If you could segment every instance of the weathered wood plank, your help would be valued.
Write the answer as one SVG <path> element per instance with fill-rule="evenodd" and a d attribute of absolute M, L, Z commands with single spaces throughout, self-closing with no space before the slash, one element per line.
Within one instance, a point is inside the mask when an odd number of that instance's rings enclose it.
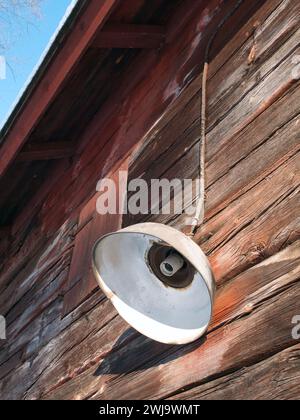
<path fill-rule="evenodd" d="M 100 293 L 93 296 L 60 321 L 62 302 L 60 297 L 52 301 L 50 284 L 47 305 L 44 309 L 41 291 L 37 285 L 38 306 L 44 311 L 33 317 L 30 309 L 20 324 L 14 320 L 26 303 L 30 303 L 27 287 L 20 277 L 22 287 L 14 309 L 10 311 L 13 330 L 23 332 L 16 335 L 16 347 L 0 353 L 0 393 L 10 399 L 23 398 L 73 399 L 96 398 L 162 398 L 179 393 L 182 388 L 201 387 L 209 381 L 221 376 L 228 377 L 231 385 L 235 378 L 230 375 L 232 371 L 240 372 L 244 366 L 251 366 L 243 379 L 264 377 L 264 373 L 256 368 L 261 360 L 273 361 L 273 355 L 294 344 L 291 340 L 291 319 L 299 298 L 299 242 L 232 279 L 232 276 L 283 248 L 298 238 L 299 223 L 296 211 L 299 206 L 298 193 L 299 179 L 297 123 L 299 96 L 299 86 L 295 85 L 288 93 L 232 140 L 225 139 L 224 143 L 212 139 L 213 150 L 209 164 L 209 192 L 208 203 L 215 203 L 208 215 L 207 223 L 197 237 L 204 249 L 210 253 L 219 281 L 228 280 L 218 292 L 214 319 L 205 343 L 178 348 L 165 346 L 152 342 L 133 331 L 116 315 L 109 302 L 103 301 Z M 84 159 L 79 162 L 73 172 L 64 176 L 70 178 L 51 199 L 51 205 L 44 208 L 39 218 L 51 229 L 86 200 L 86 185 L 92 186 L 97 171 L 106 165 L 107 156 L 115 158 L 123 150 L 117 150 L 113 141 L 99 156 L 100 146 L 87 148 Z M 274 74 L 272 56 L 278 54 L 277 59 L 283 63 L 286 45 L 292 46 L 295 39 L 295 19 L 287 8 L 288 2 L 274 2 L 268 1 L 263 9 L 264 22 L 268 19 L 268 32 L 256 32 L 255 36 L 260 39 L 259 60 L 254 62 L 249 70 L 248 87 L 257 86 L 254 74 L 258 77 L 260 65 L 264 80 Z M 156 90 L 150 101 L 144 101 L 153 110 L 152 102 L 164 84 L 154 85 L 142 82 L 136 97 L 137 101 L 127 114 L 128 101 L 124 106 L 120 122 L 123 126 L 112 139 L 137 138 L 150 120 L 141 110 L 135 112 L 148 92 L 145 87 Z M 245 26 L 250 32 L 241 40 L 236 39 L 226 47 L 228 61 L 236 57 L 235 67 L 247 60 L 255 21 L 251 20 L 251 24 Z M 187 76 L 186 83 L 190 83 L 187 68 L 184 64 L 176 85 L 171 83 L 161 92 L 171 95 L 160 104 L 173 100 L 182 87 L 181 75 Z M 197 140 L 196 124 L 189 122 L 187 116 L 186 123 L 189 149 Z M 226 83 L 217 92 L 221 102 L 235 96 L 233 90 L 225 100 L 228 87 Z M 227 74 L 230 63 L 220 63 L 224 57 L 217 59 L 219 74 Z M 66 190 L 75 200 L 55 208 L 56 200 L 63 202 Z M 178 157 L 190 170 L 195 167 L 193 160 L 189 163 L 182 158 L 182 149 L 178 148 Z M 290 385 L 291 394 L 296 391 L 299 379 L 296 375 Z M 195 38 L 195 32 L 191 31 L 187 44 Z M 281 397 L 290 395 L 283 385 Z M 76 179 L 80 172 L 85 174 L 77 185 Z M 230 264 L 221 260 L 225 254 L 229 256 Z M 166 127 L 167 117 L 161 119 L 162 126 Z M 132 119 L 141 114 L 143 122 Z M 190 54 L 182 53 L 183 63 Z M 188 96 L 188 111 L 193 110 Z M 228 124 L 227 116 L 219 124 Z M 99 136 L 94 136 L 94 143 L 99 142 Z M 284 378 L 291 378 L 288 370 Z M 185 40 L 182 44 L 183 52 L 186 47 Z M 158 78 L 153 74 L 152 83 Z M 166 72 L 168 67 L 159 66 Z M 222 115 L 221 107 L 216 113 Z M 262 155 L 266 161 L 260 163 Z M 17 281 L 13 287 L 18 290 Z"/>
<path fill-rule="evenodd" d="M 287 288 L 299 279 L 300 273 L 300 269 L 299 265 L 300 259 L 300 241 L 297 242 L 239 275 L 218 289 L 214 312 L 213 321 L 210 330 L 214 330 L 224 324 L 244 316 L 256 306 L 262 299 L 266 299 Z"/>
<path fill-rule="evenodd" d="M 299 3 L 292 0 L 285 0 L 270 14 L 264 23 L 258 21 L 252 38 L 246 43 L 242 47 L 216 74 L 208 87 L 209 107 L 209 125 L 210 129 L 214 128 L 224 117 L 227 113 L 229 102 L 232 108 L 238 105 L 241 101 L 251 91 L 265 79 L 297 46 L 297 37 L 299 40 L 300 7 Z M 255 51 L 255 56 L 250 65 L 248 60 L 249 54 L 254 45 Z M 290 61 L 290 68 L 294 67 Z"/>
<path fill-rule="evenodd" d="M 111 306 L 110 302 L 106 300 L 102 304 L 97 306 L 84 316 L 64 330 L 54 338 L 36 354 L 31 358 L 24 360 L 23 364 L 17 368 L 12 376 L 8 375 L 0 382 L 0 393 L 4 399 L 21 399 L 32 386 L 45 369 L 49 367 L 67 351 L 85 339 L 94 332 L 99 330 L 115 317 L 116 313 Z M 62 322 L 59 317 L 56 322 Z"/>
<path fill-rule="evenodd" d="M 4 378 L 7 375 L 16 368 L 16 366 L 20 365 L 22 362 L 22 353 L 20 350 L 19 352 L 13 355 L 4 365 L 0 365 L 0 379 Z"/>
<path fill-rule="evenodd" d="M 51 101 L 55 96 L 65 81 L 72 68 L 76 65 L 98 30 L 99 30 L 118 2 L 115 0 L 103 0 L 99 1 L 91 0 L 85 12 L 78 20 L 72 30 L 72 34 L 68 38 L 63 48 L 59 52 L 55 58 L 48 67 L 45 77 L 41 79 L 30 100 L 19 116 L 17 121 L 9 132 L 5 139 L 5 143 L 1 146 L 0 161 L 0 177 L 4 174 L 11 162 L 26 140 L 28 135 Z"/>
<path fill-rule="evenodd" d="M 137 334 L 137 337 L 130 341 L 124 346 L 120 348 L 118 343 L 124 339 L 121 335 L 114 345 L 114 351 L 108 354 L 105 358 L 101 360 L 95 365 L 62 386 L 44 395 L 42 399 L 60 399 L 65 400 L 72 399 L 88 399 L 102 389 L 114 378 L 125 375 L 134 370 L 138 370 L 142 372 L 144 369 L 144 360 L 148 361 L 156 357 L 160 357 L 164 351 L 168 351 L 169 347 L 150 340 L 138 334 L 127 326 L 125 333 L 125 337 L 129 334 Z"/>
<path fill-rule="evenodd" d="M 237 145 L 232 147 L 232 161 L 231 158 L 231 150 L 225 153 L 220 153 L 212 165 L 212 169 L 208 164 L 207 175 L 209 186 L 207 187 L 206 202 L 206 220 L 208 220 L 216 214 L 228 206 L 230 203 L 239 198 L 257 184 L 266 178 L 299 150 L 299 133 L 298 129 L 299 119 L 299 114 L 282 127 L 274 132 L 270 132 L 270 125 L 266 122 L 264 123 L 265 127 L 269 125 L 268 129 L 255 136 L 256 128 L 256 124 L 254 124 L 238 138 Z M 184 179 L 195 179 L 198 175 L 197 163 L 199 160 L 199 145 L 197 144 L 193 149 L 179 160 L 164 176 L 167 179 L 181 178 Z M 171 214 L 172 215 L 152 215 L 146 220 L 164 223 L 174 220 L 173 224 L 177 226 L 188 224 L 190 217 Z M 139 222 L 143 216 L 139 215 L 136 217 L 129 217 L 126 222 Z M 242 143 L 249 139 L 250 145 L 241 148 Z M 220 166 L 216 173 L 213 170 L 218 162 Z M 244 150 L 250 148 L 250 152 L 244 155 Z M 176 194 L 171 203 L 172 204 L 177 198 Z M 283 135 L 286 140 L 285 144 L 282 141 Z M 220 174 L 222 170 L 225 172 L 221 175 Z M 260 124 L 259 127 L 264 128 Z M 251 140 L 254 136 L 255 140 Z M 266 141 L 262 141 L 265 137 Z M 264 159 L 260 158 L 264 155 Z"/>
<path fill-rule="evenodd" d="M 210 259 L 215 271 L 216 277 L 220 281 L 226 280 L 241 272 L 245 269 L 283 249 L 285 246 L 299 239 L 300 223 L 298 208 L 299 208 L 299 197 L 300 189 L 299 187 L 287 197 L 275 204 L 267 211 L 258 218 L 249 226 L 244 229 L 221 247 L 210 255 Z"/>
<path fill-rule="evenodd" d="M 14 352 L 18 345 L 23 348 L 23 360 L 31 359 L 38 354 L 39 351 L 44 347 L 53 339 L 66 330 L 73 324 L 93 310 L 97 305 L 101 305 L 104 300 L 105 300 L 102 294 L 97 290 L 91 297 L 67 316 L 62 319 L 61 318 L 63 311 L 63 306 L 64 302 L 63 297 L 59 297 L 42 315 L 41 328 L 32 326 L 37 320 L 30 324 L 21 336 L 18 337 L 16 341 L 16 346 L 14 346 Z"/>
<path fill-rule="evenodd" d="M 47 345 L 52 339 L 56 337 L 80 319 L 80 318 L 85 316 L 104 300 L 103 294 L 99 292 L 96 292 L 88 299 L 67 316 L 61 319 L 61 315 L 63 312 L 63 297 L 59 297 L 39 315 L 32 320 L 28 326 L 24 327 L 21 334 L 16 337 L 13 342 L 9 341 L 3 347 L 0 352 L 0 371 L 5 370 L 7 364 L 11 365 L 9 358 L 12 358 L 19 349 L 22 349 L 22 359 L 13 367 L 16 368 L 23 363 L 22 361 L 27 360 L 37 354 L 41 348 Z"/>
<path fill-rule="evenodd" d="M 300 89 L 297 87 L 271 107 L 260 117 L 248 127 L 230 143 L 230 153 L 223 147 L 208 164 L 206 170 L 207 180 L 206 219 L 210 218 L 227 206 L 252 186 L 268 175 L 267 171 L 259 175 L 260 169 L 266 169 L 270 161 L 269 172 L 273 172 L 275 164 L 271 163 L 273 158 L 279 159 L 278 164 L 282 163 L 282 156 L 276 152 L 282 143 L 280 135 L 286 135 L 292 154 L 299 143 L 297 132 L 297 117 L 299 113 L 297 105 L 300 99 Z M 178 157 L 183 164 L 168 174 L 163 175 L 168 178 L 181 171 L 181 176 L 195 178 L 198 174 L 198 157 L 199 145 L 180 159 L 180 154 Z M 184 226 L 190 219 L 184 214 L 178 217 L 162 215 L 155 217 L 155 221 L 167 223 L 174 218 L 173 224 L 179 228 Z M 266 160 L 258 159 L 256 149 L 266 156 Z M 249 186 L 243 176 L 246 172 L 250 181 L 252 177 L 252 181 Z M 282 154 L 286 153 L 288 149 L 282 149 Z M 196 133 L 192 131 L 191 135 L 196 137 Z M 290 156 L 286 154 L 286 160 Z M 219 182 L 223 183 L 221 188 Z M 290 130 L 294 125 L 294 129 Z"/>
<path fill-rule="evenodd" d="M 10 342 L 14 340 L 22 332 L 26 326 L 46 309 L 61 293 L 63 287 L 66 282 L 70 263 L 70 252 L 55 266 L 52 269 L 50 273 L 48 273 L 44 279 L 37 279 L 44 283 L 44 287 L 39 289 L 37 287 L 33 287 L 32 291 L 32 295 L 26 295 L 18 305 L 17 307 L 13 307 L 11 311 L 7 315 L 7 321 L 8 323 L 7 332 Z"/>
<path fill-rule="evenodd" d="M 297 189 L 300 184 L 300 162 L 298 153 L 261 182 L 251 189 L 238 200 L 234 201 L 201 228 L 196 239 L 201 245 L 205 252 L 209 253 L 216 272 L 216 278 L 218 282 L 225 278 L 232 276 L 235 267 L 240 271 L 256 263 L 258 258 L 264 258 L 270 255 L 288 241 L 294 241 L 299 234 L 299 222 L 297 211 L 294 212 L 293 206 L 299 204 L 299 193 Z M 239 255 L 239 262 L 235 264 L 233 255 L 228 252 L 234 240 L 235 246 L 234 254 Z M 218 272 L 219 263 L 219 258 L 226 262 Z"/>
<path fill-rule="evenodd" d="M 179 394 L 171 398 L 173 400 L 269 400 L 299 400 L 300 392 L 300 345 L 298 344 L 258 364 L 238 371 L 232 374 Z"/>
<path fill-rule="evenodd" d="M 211 252 L 233 237 L 245 227 L 259 217 L 278 201 L 291 194 L 300 183 L 300 172 L 299 153 L 298 153 L 286 162 L 242 196 L 239 200 L 235 200 L 219 213 L 204 224 L 197 234 L 197 240 L 204 248 L 206 252 Z"/>
<path fill-rule="evenodd" d="M 248 366 L 265 359 L 295 344 L 291 334 L 291 321 L 295 313 L 295 308 L 300 296 L 299 283 L 284 292 L 269 300 L 246 317 L 215 331 L 208 336 L 205 342 L 186 347 L 185 351 L 180 350 L 166 358 L 157 360 L 157 365 L 144 365 L 145 372 L 132 372 L 105 385 L 93 398 L 98 399 L 116 399 L 120 400 L 133 399 L 158 399 L 168 397 L 182 389 L 206 382 L 216 376 L 224 375 L 228 372 Z"/>
<path fill-rule="evenodd" d="M 62 306 L 62 299 L 59 297 L 51 303 L 44 310 L 44 311 L 32 319 L 30 323 L 23 328 L 21 334 L 17 335 L 14 340 L 8 339 L 2 347 L 0 351 L 0 371 L 5 372 L 7 368 L 7 365 L 12 367 L 13 369 L 17 369 L 24 361 L 29 359 L 36 352 L 45 345 L 61 331 L 58 321 L 60 319 Z M 21 356 L 20 360 L 15 359 L 15 356 L 20 352 Z M 12 360 L 16 362 L 13 366 Z"/>
<path fill-rule="evenodd" d="M 29 262 L 36 257 L 40 249 L 40 248 L 45 246 L 47 239 L 39 236 L 40 231 L 37 227 L 32 229 L 32 233 L 23 239 L 23 237 L 19 238 L 18 247 L 13 247 L 14 242 L 14 238 L 12 236 L 13 243 L 10 245 L 11 251 L 10 255 L 2 262 L 0 276 L 0 291 L 7 287 L 7 285 Z"/>
<path fill-rule="evenodd" d="M 299 176 L 300 162 L 298 154 L 289 159 L 282 165 L 288 143 L 291 149 L 299 146 L 298 117 L 284 129 L 278 131 L 276 135 L 261 146 L 231 169 L 227 174 L 212 186 L 207 195 L 207 212 L 212 207 L 211 203 L 220 197 L 225 195 L 232 197 L 229 191 L 236 189 L 237 193 L 233 195 L 232 202 L 228 199 L 225 208 L 214 217 L 208 220 L 203 227 L 197 234 L 196 239 L 205 251 L 210 254 L 210 259 L 215 271 L 216 281 L 221 282 L 233 276 L 254 264 L 278 251 L 282 245 L 289 241 L 294 242 L 299 236 L 299 220 L 297 212 L 299 205 Z M 275 171 L 276 165 L 271 164 L 267 172 L 266 169 L 270 158 L 270 162 L 277 156 L 279 166 Z M 238 187 L 249 180 L 246 192 L 237 199 L 242 192 Z M 153 216 L 149 221 L 162 221 L 160 216 Z M 254 177 L 257 170 L 262 172 L 258 179 Z M 174 224 L 177 228 L 183 226 L 176 220 Z M 282 144 L 282 135 L 287 140 Z M 252 188 L 250 181 L 253 175 Z M 259 158 L 265 156 L 264 160 Z"/>
<path fill-rule="evenodd" d="M 6 317 L 7 321 L 7 340 L 4 344 L 0 356 L 0 363 L 2 363 L 10 356 L 26 345 L 34 336 L 39 334 L 40 326 L 46 327 L 51 321 L 52 317 L 51 312 L 56 302 L 61 300 L 61 290 L 67 278 L 69 263 L 64 260 L 61 264 L 54 268 L 50 275 L 47 276 L 48 283 L 43 278 L 44 287 L 39 289 L 35 286 L 32 291 L 32 295 L 25 296 L 16 307 L 13 307 Z M 57 304 L 61 307 L 60 302 Z M 57 316 L 60 317 L 60 312 Z"/>
<path fill-rule="evenodd" d="M 40 249 L 40 253 L 32 259 L 28 265 L 25 259 L 24 266 L 16 276 L 11 279 L 6 288 L 3 289 L 0 295 L 0 312 L 6 316 L 8 340 L 3 343 L 0 355 L 0 363 L 4 363 L 6 359 L 10 357 L 20 349 L 35 336 L 40 336 L 40 329 L 45 328 L 49 322 L 52 322 L 51 314 L 51 307 L 53 302 L 57 301 L 62 292 L 62 287 L 66 280 L 72 249 L 72 243 L 74 230 L 76 226 L 73 221 L 65 223 L 57 234 L 44 248 Z"/>
<path fill-rule="evenodd" d="M 84 207 L 80 215 L 79 222 L 79 226 L 83 226 L 82 230 L 76 235 L 75 246 L 68 281 L 66 288 L 64 311 L 64 315 L 68 314 L 88 297 L 98 286 L 92 268 L 92 252 L 96 241 L 106 234 L 119 230 L 122 226 L 123 215 L 117 211 L 116 214 L 107 214 L 103 215 L 99 214 L 96 207 L 98 198 L 100 193 L 97 193 Z M 114 182 L 116 195 L 116 205 L 117 209 L 124 207 L 126 193 L 128 166 L 128 158 L 123 163 L 117 170 L 112 172 L 108 177 Z M 122 187 L 119 182 L 120 172 L 122 172 L 123 179 Z"/>
<path fill-rule="evenodd" d="M 177 82 L 180 86 L 179 93 L 190 83 L 191 79 L 186 77 L 190 70 L 199 70 L 205 47 L 205 42 L 209 37 L 213 30 L 217 21 L 221 20 L 221 13 L 216 13 L 219 9 L 217 1 L 209 2 L 209 8 L 199 15 L 194 16 L 192 21 L 174 44 L 167 45 L 162 53 L 157 55 L 151 53 L 147 56 L 151 64 L 145 63 L 145 57 L 140 57 L 138 65 L 133 64 L 134 75 L 129 72 L 119 89 L 112 97 L 104 108 L 95 117 L 84 134 L 80 151 L 81 155 L 75 169 L 66 173 L 60 186 L 45 204 L 45 211 L 58 215 L 64 213 L 66 218 L 70 209 L 74 210 L 86 199 L 93 194 L 93 187 L 99 179 L 107 174 L 112 166 L 126 155 L 161 117 L 167 108 L 177 97 L 171 88 Z M 241 10 L 235 27 L 230 26 L 226 35 L 226 39 L 231 39 L 235 33 L 249 17 L 249 9 L 254 10 L 262 1 L 256 1 L 250 4 L 246 3 Z M 66 194 L 72 198 L 67 209 L 61 209 L 56 204 L 58 200 L 63 202 Z M 219 43 L 213 55 L 222 48 Z M 83 190 L 86 194 L 86 198 L 82 198 Z M 101 134 L 99 138 L 99 124 L 101 128 Z M 145 81 L 145 68 L 148 73 Z M 81 176 L 77 177 L 78 167 Z M 224 34 L 219 38 L 224 41 Z M 202 21 L 199 30 L 199 19 Z M 139 116 L 142 108 L 143 115 Z M 91 190 L 86 190 L 89 185 Z M 203 38 L 199 37 L 201 32 Z M 226 7 L 230 7 L 229 3 Z"/>
<path fill-rule="evenodd" d="M 300 278 L 299 265 L 300 258 L 299 243 L 296 244 L 257 266 L 249 270 L 226 285 L 218 294 L 215 309 L 214 321 L 210 328 L 210 333 L 220 328 L 224 323 L 228 324 L 233 320 L 247 315 L 259 307 L 261 303 L 289 287 Z M 174 353 L 177 347 L 161 345 L 138 335 L 135 339 L 121 349 L 116 348 L 114 352 L 106 356 L 98 369 L 93 366 L 51 392 L 49 397 L 66 399 L 71 398 L 85 398 L 96 393 L 112 380 L 128 372 L 141 369 L 141 375 L 151 359 L 155 358 L 159 361 L 167 353 Z M 59 378 L 61 366 L 60 361 L 54 368 L 50 367 L 43 377 L 37 383 L 37 389 L 33 389 L 29 396 L 36 398 L 41 397 L 41 389 L 44 391 L 55 382 L 55 373 Z M 94 360 L 94 356 L 101 353 L 101 347 L 107 348 L 108 342 L 99 340 L 96 349 L 90 351 L 88 356 L 82 355 L 83 360 Z M 65 360 L 69 357 L 74 360 L 77 351 L 81 354 L 84 343 L 80 343 L 79 347 L 75 347 L 71 352 L 65 354 Z M 76 363 L 72 364 L 72 368 L 81 367 L 78 359 Z M 183 355 L 185 351 L 183 347 L 180 351 Z M 90 341 L 96 338 L 90 337 Z M 113 324 L 107 326 L 112 327 Z"/>
<path fill-rule="evenodd" d="M 72 247 L 73 236 L 76 229 L 76 224 L 72 221 L 67 221 L 60 229 L 50 242 L 41 235 L 41 240 L 37 239 L 34 229 L 29 236 L 28 234 L 27 240 L 33 247 L 35 254 L 34 256 L 31 252 L 27 255 L 28 250 L 25 243 L 24 250 L 24 254 L 20 249 L 16 256 L 8 259 L 8 265 L 12 267 L 7 270 L 3 270 L 3 276 L 0 277 L 0 285 L 2 282 L 2 287 L 0 297 L 0 312 L 4 315 L 31 289 L 38 279 L 43 278 L 60 260 Z M 49 243 L 42 245 L 42 240 Z"/>
<path fill-rule="evenodd" d="M 207 216 L 216 213 L 228 204 L 227 199 L 232 200 L 236 198 L 236 194 L 240 194 L 247 185 L 246 181 L 263 169 L 265 163 L 261 160 L 256 172 L 250 174 L 246 171 L 239 172 L 238 178 L 234 173 L 234 181 L 226 179 L 227 185 L 221 188 L 222 194 L 216 194 L 215 190 L 211 191 L 211 185 L 219 179 L 223 170 L 223 175 L 232 168 L 263 142 L 272 135 L 276 136 L 276 130 L 299 114 L 296 102 L 289 101 L 291 96 L 298 102 L 299 93 L 298 84 L 295 89 L 289 90 L 284 99 L 293 106 L 285 113 L 278 113 L 279 107 L 276 103 L 260 117 L 250 124 L 237 136 L 233 138 L 228 138 L 224 144 L 220 140 L 222 136 L 216 135 L 214 129 L 208 134 L 208 160 L 207 177 L 208 183 Z M 156 137 L 150 145 L 149 149 L 155 158 L 155 162 L 150 166 L 133 168 L 133 172 L 129 172 L 129 180 L 141 176 L 150 184 L 151 179 L 165 178 L 170 179 L 176 178 L 185 179 L 193 178 L 198 175 L 199 155 L 199 146 L 198 142 L 200 127 L 196 116 L 199 112 L 199 103 L 191 101 L 192 112 L 189 105 L 186 110 L 181 110 L 182 115 L 194 115 L 192 126 L 180 129 L 181 116 L 178 116 L 176 123 L 170 125 L 170 131 L 166 128 L 164 133 L 156 133 Z M 292 147 L 297 146 L 299 142 L 297 127 L 298 122 L 296 118 L 291 133 L 282 133 L 282 135 L 288 136 Z M 268 89 L 272 91 L 274 81 L 278 82 L 277 74 L 270 73 L 268 84 L 263 77 L 261 81 L 261 89 L 263 89 L 263 83 L 267 83 Z M 126 225 L 138 222 L 144 219 L 143 215 L 134 216 L 130 215 L 125 220 Z M 288 78 L 292 70 L 290 63 L 292 58 L 288 57 L 284 62 L 286 67 L 283 72 Z M 162 154 L 162 149 L 169 140 L 174 138 L 178 140 Z M 287 43 L 297 46 L 299 37 L 298 31 Z M 229 114 L 222 123 L 231 127 L 230 117 L 232 109 L 229 105 Z M 268 124 L 266 119 L 272 115 L 276 122 L 276 126 Z M 165 215 L 155 219 L 165 223 L 168 219 Z M 232 196 L 231 185 L 234 189 L 235 182 L 240 184 Z M 257 124 L 266 126 L 262 132 L 256 129 Z M 145 157 L 140 158 L 146 160 L 148 166 L 150 160 L 145 149 Z M 234 152 L 229 155 L 227 151 L 230 146 Z M 242 113 L 238 118 L 244 120 Z M 272 60 L 277 60 L 276 56 L 272 56 Z M 260 172 L 261 176 L 265 176 L 265 172 Z M 244 178 L 239 175 L 246 174 Z M 237 172 L 241 169 L 238 165 Z M 246 135 L 249 141 L 245 141 Z M 269 158 L 271 163 L 272 154 Z M 284 50 L 286 55 L 286 44 Z M 230 104 L 230 94 L 228 101 Z M 239 144 L 243 144 L 242 149 Z M 290 52 L 291 45 L 288 49 Z"/>

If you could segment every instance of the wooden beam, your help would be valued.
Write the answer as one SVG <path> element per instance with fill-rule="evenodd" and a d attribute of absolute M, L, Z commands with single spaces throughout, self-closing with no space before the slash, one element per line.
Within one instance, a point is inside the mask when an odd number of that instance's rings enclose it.
<path fill-rule="evenodd" d="M 93 48 L 120 48 L 149 49 L 155 49 L 160 47 L 164 43 L 166 35 L 164 26 L 148 25 L 122 24 L 107 24 L 96 38 L 92 45 Z"/>
<path fill-rule="evenodd" d="M 0 149 L 0 177 L 2 177 L 26 141 L 32 129 L 44 113 L 59 91 L 63 84 L 90 44 L 95 35 L 104 24 L 115 7 L 118 3 L 118 0 L 90 0 L 84 11 L 75 23 L 71 32 L 58 52 L 53 58 L 17 117 L 13 123 L 10 130 L 6 136 L 2 141 L 2 146 Z"/>
<path fill-rule="evenodd" d="M 29 145 L 24 148 L 22 152 L 18 155 L 17 160 L 19 162 L 50 160 L 62 159 L 67 157 L 71 157 L 74 153 L 74 145 L 70 142 L 52 142 L 50 143 L 42 143 Z"/>

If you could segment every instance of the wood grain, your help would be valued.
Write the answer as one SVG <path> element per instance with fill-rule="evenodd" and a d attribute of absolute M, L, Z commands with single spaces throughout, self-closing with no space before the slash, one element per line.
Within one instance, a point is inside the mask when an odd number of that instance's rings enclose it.
<path fill-rule="evenodd" d="M 299 383 L 300 353 L 300 345 L 298 344 L 256 365 L 239 370 L 232 374 L 206 384 L 175 396 L 170 399 L 174 400 L 271 400 L 299 400 L 300 387 Z"/>
<path fill-rule="evenodd" d="M 291 81 L 292 59 L 299 51 L 299 3 L 291 0 L 274 0 L 246 2 L 217 39 L 211 55 L 207 180 L 207 218 L 195 239 L 209 256 L 218 285 L 213 319 L 206 338 L 186 346 L 167 346 L 152 341 L 133 330 L 120 318 L 111 304 L 97 288 L 90 270 L 90 252 L 93 243 L 102 233 L 119 228 L 120 220 L 95 217 L 96 199 L 96 182 L 102 177 L 118 173 L 125 158 L 130 155 L 129 177 L 190 177 L 194 179 L 198 172 L 200 72 L 205 45 L 217 23 L 234 2 L 226 2 L 220 10 L 218 1 L 176 2 L 129 0 L 128 8 L 121 4 L 111 16 L 114 22 L 156 23 L 155 13 L 160 16 L 158 23 L 168 28 L 164 48 L 135 56 L 133 52 L 101 54 L 96 66 L 91 65 L 97 54 L 90 49 L 83 58 L 86 73 L 79 67 L 32 134 L 32 142 L 74 137 L 56 136 L 86 125 L 86 132 L 75 132 L 79 146 L 73 158 L 60 161 L 48 168 L 49 181 L 35 194 L 32 186 L 28 187 L 32 195 L 30 202 L 26 197 L 12 227 L 10 241 L 0 263 L 0 313 L 6 315 L 8 322 L 8 340 L 0 345 L 0 394 L 3 399 L 164 399 L 168 398 L 201 399 L 280 399 L 297 398 L 299 391 L 299 345 L 292 337 L 292 321 L 299 303 L 300 256 L 299 231 L 299 81 Z M 186 215 L 156 217 L 135 219 L 128 222 L 151 220 L 171 224 L 180 229 L 187 223 Z M 105 86 L 101 100 L 97 97 L 105 82 L 105 73 L 113 70 L 110 80 L 114 87 L 113 92 Z M 81 91 L 74 89 L 84 73 L 88 78 L 87 89 L 80 99 Z M 31 166 L 18 165 L 20 176 L 28 176 Z M 6 203 L 12 189 L 0 193 L 0 203 Z M 13 170 L 5 180 L 17 189 L 19 184 L 13 182 Z M 53 111 L 66 100 L 66 108 L 58 115 Z M 88 112 L 76 126 L 75 121 L 82 109 Z M 125 61 L 115 73 L 117 60 Z M 72 110 L 72 120 L 65 119 Z"/>
<path fill-rule="evenodd" d="M 96 33 L 112 11 L 117 2 L 114 0 L 99 1 L 91 1 L 84 15 L 80 18 L 72 32 L 63 50 L 59 52 L 51 64 L 44 79 L 40 81 L 38 86 L 31 98 L 30 105 L 23 110 L 22 115 L 18 117 L 18 121 L 10 132 L 1 148 L 0 161 L 0 177 L 4 174 L 13 159 L 26 140 L 28 135 L 50 102 L 57 93 L 65 79 L 73 67 L 78 61 Z M 85 22 L 89 22 L 88 26 Z"/>

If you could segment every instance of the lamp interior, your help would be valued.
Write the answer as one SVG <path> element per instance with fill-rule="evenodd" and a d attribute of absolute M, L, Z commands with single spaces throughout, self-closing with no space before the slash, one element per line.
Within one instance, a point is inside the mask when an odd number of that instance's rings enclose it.
<path fill-rule="evenodd" d="M 147 234 L 121 231 L 105 237 L 100 240 L 94 250 L 94 268 L 100 285 L 121 315 L 126 321 L 140 332 L 157 341 L 169 343 L 182 343 L 191 341 L 191 337 L 199 336 L 206 330 L 211 317 L 211 298 L 207 286 L 200 273 L 189 263 L 188 259 L 184 258 L 184 265 L 175 278 L 179 283 L 173 285 L 171 279 L 160 273 L 159 266 L 164 257 L 171 252 L 177 252 L 175 249 L 158 238 Z"/>

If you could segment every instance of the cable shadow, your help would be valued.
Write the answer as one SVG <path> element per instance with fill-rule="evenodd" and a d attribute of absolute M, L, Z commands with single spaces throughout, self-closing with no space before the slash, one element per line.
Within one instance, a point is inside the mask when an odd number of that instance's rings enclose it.
<path fill-rule="evenodd" d="M 165 364 L 182 357 L 203 345 L 206 341 L 206 337 L 200 339 L 193 343 L 186 345 L 170 345 L 159 343 L 148 338 L 135 331 L 133 328 L 129 328 L 118 338 L 109 354 L 105 358 L 98 367 L 94 373 L 94 376 L 121 374 L 125 374 L 131 372 L 136 372 L 145 370 L 157 366 Z"/>

